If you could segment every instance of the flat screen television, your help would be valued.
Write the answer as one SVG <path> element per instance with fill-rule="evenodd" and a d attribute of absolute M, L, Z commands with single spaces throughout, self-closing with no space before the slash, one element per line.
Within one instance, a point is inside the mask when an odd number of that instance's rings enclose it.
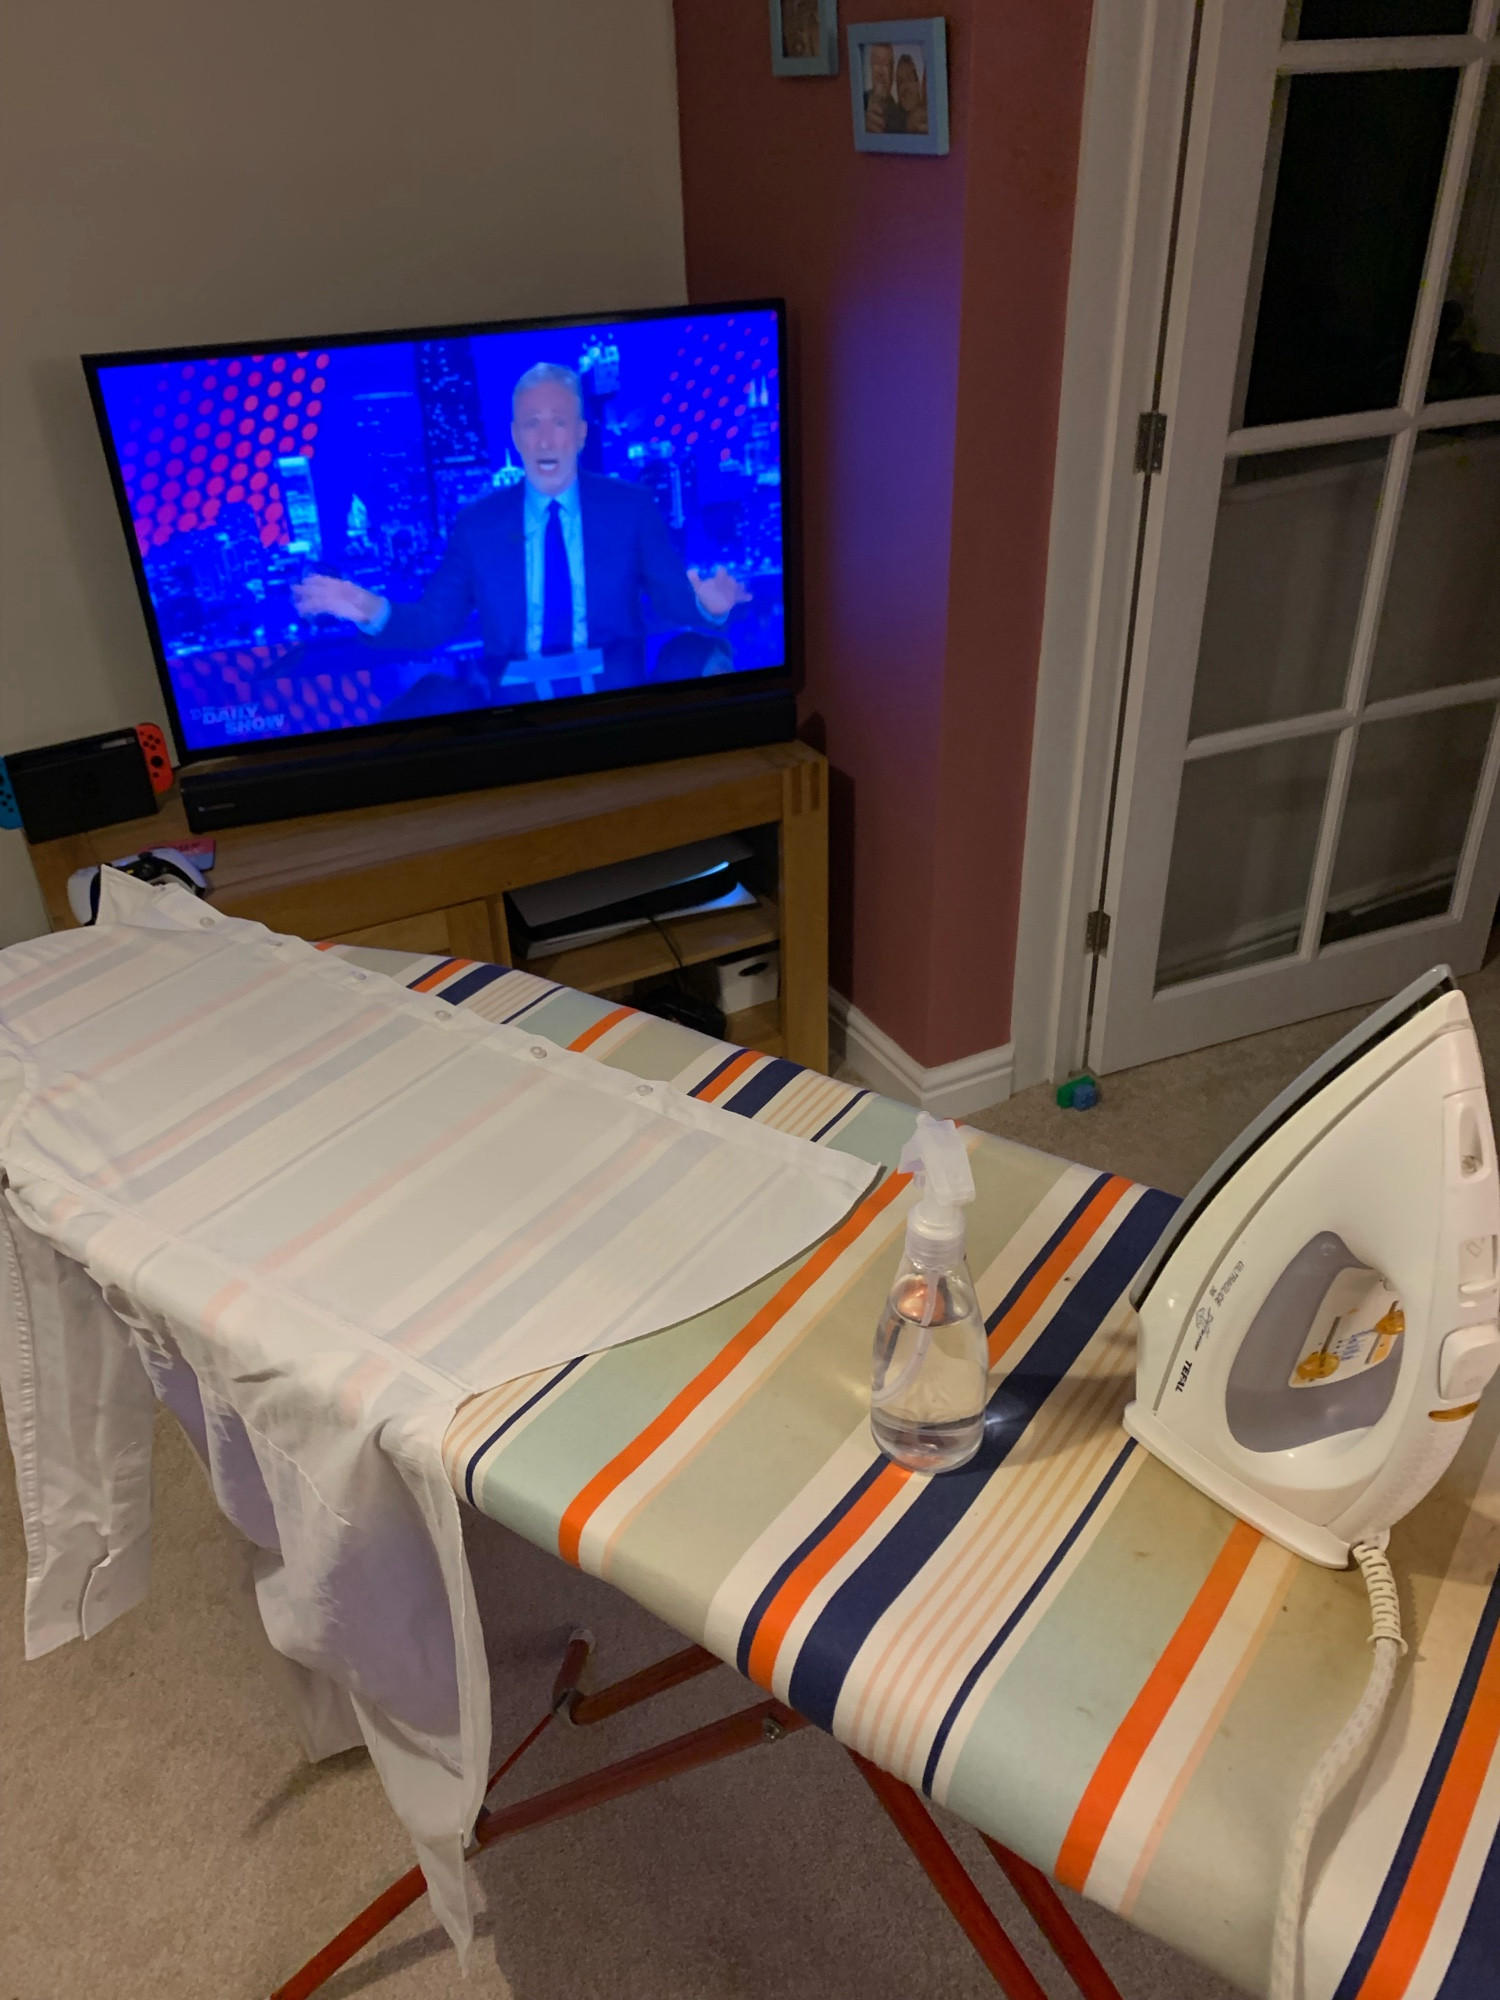
<path fill-rule="evenodd" d="M 779 300 L 708 307 L 88 356 L 84 362 L 181 761 L 411 728 L 437 718 L 611 712 L 695 688 L 700 696 L 791 682 L 795 625 L 785 518 L 789 471 L 783 411 L 785 320 Z"/>

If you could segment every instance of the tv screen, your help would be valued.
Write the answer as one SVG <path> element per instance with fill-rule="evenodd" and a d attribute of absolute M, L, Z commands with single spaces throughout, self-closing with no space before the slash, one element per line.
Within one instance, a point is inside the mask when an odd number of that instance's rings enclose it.
<path fill-rule="evenodd" d="M 84 358 L 179 749 L 184 757 L 526 704 L 572 702 L 715 677 L 785 671 L 788 662 L 783 523 L 783 309 L 772 302 L 694 310 Z"/>

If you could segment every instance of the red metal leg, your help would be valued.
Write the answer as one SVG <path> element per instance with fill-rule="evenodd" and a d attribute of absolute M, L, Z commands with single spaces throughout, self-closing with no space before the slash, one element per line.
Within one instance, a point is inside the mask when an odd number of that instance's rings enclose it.
<path fill-rule="evenodd" d="M 807 1726 L 803 1718 L 772 1699 L 514 1805 L 479 1812 L 472 1852 L 510 1836 L 575 1814 Z M 914 1790 L 851 1751 L 851 1757 L 1008 2000 L 1047 2000 L 1042 1989 Z M 578 1686 L 594 1642 L 581 1631 L 570 1640 L 554 1685 L 551 1709 L 497 1769 L 486 1790 L 491 1791 L 557 1716 L 582 1724 L 599 1721 L 684 1683 L 722 1663 L 712 1654 L 694 1645 L 588 1696 Z M 1121 1996 L 1042 1872 L 986 1835 L 986 1843 L 1086 2000 L 1121 2000 Z M 413 1868 L 390 1886 L 271 1996 L 271 2000 L 307 2000 L 333 1973 L 423 1894 L 426 1886 L 421 1868 Z"/>
<path fill-rule="evenodd" d="M 576 1649 L 584 1644 L 580 1637 L 571 1644 L 554 1692 L 554 1708 L 577 1726 L 602 1721 L 630 1707 L 667 1691 L 724 1664 L 715 1654 L 695 1645 L 657 1662 L 596 1693 L 583 1694 L 577 1686 L 587 1652 L 579 1659 Z M 578 1660 L 569 1677 L 569 1660 Z"/>
<path fill-rule="evenodd" d="M 711 1762 L 732 1756 L 761 1742 L 774 1741 L 806 1725 L 803 1718 L 774 1700 L 768 1700 L 534 1797 L 499 1810 L 483 1812 L 476 1824 L 475 1845 L 482 1848 L 502 1838 L 569 1816 Z"/>
<path fill-rule="evenodd" d="M 423 1871 L 418 1865 L 391 1884 L 271 1996 L 271 2000 L 304 2000 L 423 1894 L 426 1886 Z M 501 1764 L 487 1782 L 487 1794 L 508 1773 L 551 1723 L 552 1713 L 542 1718 Z"/>
<path fill-rule="evenodd" d="M 1085 2000 L 1122 2000 L 1122 1996 L 1058 1895 L 1046 1873 L 988 1836 L 981 1836 Z"/>
<path fill-rule="evenodd" d="M 916 1793 L 908 1786 L 851 1750 L 849 1754 L 1008 2000 L 1047 2000 L 1045 1993 Z"/>
<path fill-rule="evenodd" d="M 798 1714 L 769 1699 L 716 1722 L 512 1806 L 480 1812 L 475 1829 L 474 1852 L 501 1839 L 574 1814 L 767 1741 L 774 1741 L 807 1725 Z M 271 2000 L 307 2000 L 327 1979 L 424 1892 L 425 1880 L 418 1866 L 390 1886 L 271 1996 Z M 513 1765 L 553 1718 L 548 1714 L 502 1766 L 489 1788 Z"/>

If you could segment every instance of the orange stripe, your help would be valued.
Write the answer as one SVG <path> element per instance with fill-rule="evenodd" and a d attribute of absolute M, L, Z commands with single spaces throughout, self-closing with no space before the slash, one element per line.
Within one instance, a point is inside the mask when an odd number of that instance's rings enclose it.
<path fill-rule="evenodd" d="M 1027 1284 L 1011 1308 L 990 1332 L 989 1345 L 992 1368 L 1024 1330 L 1061 1278 L 1132 1184 L 1127 1180 L 1112 1176 L 1097 1193 Z"/>
<path fill-rule="evenodd" d="M 792 1622 L 819 1582 L 857 1541 L 901 1491 L 911 1474 L 895 1464 L 886 1464 L 862 1497 L 785 1581 L 760 1621 L 749 1657 L 748 1669 L 751 1679 L 769 1691 L 779 1649 Z"/>
<path fill-rule="evenodd" d="M 416 992 L 429 992 L 461 971 L 477 962 L 466 958 L 453 958 L 447 960 L 421 979 L 410 986 L 409 990 Z"/>
<path fill-rule="evenodd" d="M 701 1102 L 711 1102 L 716 1100 L 754 1064 L 762 1058 L 753 1051 L 746 1051 L 739 1055 L 707 1085 L 694 1094 Z"/>
<path fill-rule="evenodd" d="M 1052 1872 L 1058 1881 L 1081 1892 L 1108 1828 L 1129 1783 L 1183 1685 L 1221 1619 L 1262 1538 L 1256 1529 L 1237 1521 L 1189 1609 L 1104 1752 L 1077 1807 Z"/>
<path fill-rule="evenodd" d="M 324 952 L 333 948 L 335 940 L 316 942 L 314 949 Z"/>
<path fill-rule="evenodd" d="M 637 1437 L 603 1467 L 575 1497 L 564 1512 L 559 1529 L 559 1552 L 567 1562 L 578 1564 L 583 1529 L 600 1506 L 696 1409 L 908 1184 L 909 1176 L 894 1173 L 872 1192 L 834 1234 L 827 1238 L 775 1294 Z"/>
<path fill-rule="evenodd" d="M 1360 1989 L 1356 2000 L 1397 2000 L 1404 1994 L 1428 1940 L 1466 1836 L 1500 1736 L 1500 1638 L 1492 1642 L 1451 1761 L 1393 1916 Z"/>
<path fill-rule="evenodd" d="M 582 1052 L 620 1023 L 637 1011 L 627 1006 L 622 1006 L 612 1010 L 567 1045 L 572 1052 Z"/>
<path fill-rule="evenodd" d="M 821 1580 L 902 1489 L 907 1473 L 888 1465 L 849 1514 L 843 1517 L 785 1581 L 765 1612 L 753 1642 L 749 1662 L 750 1677 L 769 1691 L 779 1648 L 796 1615 Z M 1112 1178 L 1093 1198 L 990 1335 L 991 1365 L 1020 1335 L 1053 1290 L 1061 1275 L 1077 1258 L 1131 1184 Z"/>

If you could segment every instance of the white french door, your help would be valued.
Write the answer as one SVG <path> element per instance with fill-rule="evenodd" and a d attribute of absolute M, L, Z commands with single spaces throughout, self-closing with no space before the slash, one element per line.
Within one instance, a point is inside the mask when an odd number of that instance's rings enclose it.
<path fill-rule="evenodd" d="M 1493 0 L 1200 0 L 1191 105 L 1177 186 L 1176 251 L 1157 371 L 1161 469 L 1147 472 L 1103 895 L 1110 937 L 1094 966 L 1087 1053 L 1107 1071 L 1383 996 L 1438 959 L 1465 971 L 1479 965 L 1500 887 L 1500 83 Z"/>

